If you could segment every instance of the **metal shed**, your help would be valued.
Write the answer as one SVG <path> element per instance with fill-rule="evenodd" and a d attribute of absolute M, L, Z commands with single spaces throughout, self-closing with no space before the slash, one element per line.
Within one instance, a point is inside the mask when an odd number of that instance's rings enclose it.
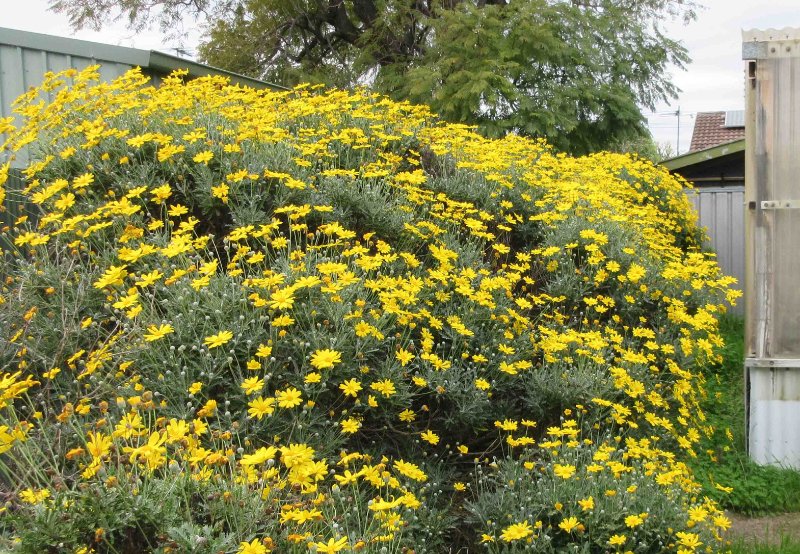
<path fill-rule="evenodd" d="M 100 75 L 107 80 L 111 80 L 138 66 L 157 83 L 159 79 L 177 69 L 188 69 L 190 77 L 217 75 L 228 77 L 232 82 L 256 88 L 285 89 L 283 87 L 154 50 L 144 50 L 4 28 L 0 27 L 0 117 L 11 116 L 10 105 L 13 100 L 33 86 L 40 85 L 43 74 L 49 71 L 56 72 L 72 68 L 80 70 L 90 65 L 101 64 Z"/>
<path fill-rule="evenodd" d="M 750 455 L 756 462 L 800 468 L 800 280 L 800 185 L 798 178 L 800 171 L 800 28 L 743 31 L 743 58 L 746 62 L 746 217 L 746 290 L 745 373 L 747 391 L 748 443 Z"/>
<path fill-rule="evenodd" d="M 101 78 L 110 81 L 135 67 L 140 67 L 157 85 L 161 79 L 177 69 L 187 69 L 189 78 L 213 75 L 225 76 L 233 83 L 260 89 L 286 89 L 279 86 L 154 50 L 144 50 L 4 28 L 0 27 L 0 117 L 14 116 L 11 105 L 14 100 L 30 88 L 41 84 L 44 74 L 49 71 L 56 72 L 72 68 L 80 70 L 99 63 Z M 6 212 L 0 214 L 0 227 L 13 221 L 25 211 L 25 206 L 15 202 L 14 190 L 20 190 L 22 186 L 21 180 L 12 169 L 7 185 Z M 22 152 L 12 163 L 12 167 L 24 167 L 27 163 L 26 156 Z M 0 164 L 5 160 L 0 151 Z"/>

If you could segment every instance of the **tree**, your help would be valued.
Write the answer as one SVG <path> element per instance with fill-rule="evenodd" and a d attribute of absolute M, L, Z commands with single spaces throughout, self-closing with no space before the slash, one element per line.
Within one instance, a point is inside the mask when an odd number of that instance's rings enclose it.
<path fill-rule="evenodd" d="M 682 68 L 689 60 L 684 46 L 662 34 L 661 23 L 670 17 L 694 18 L 691 0 L 165 0 L 50 0 L 54 10 L 68 14 L 74 27 L 102 25 L 108 12 L 126 18 L 133 28 L 155 18 L 167 29 L 183 13 L 202 17 L 208 22 L 206 38 L 199 50 L 202 61 L 244 74 L 287 85 L 308 81 L 343 87 L 366 83 L 393 97 L 427 104 L 448 120 L 479 125 L 486 134 L 497 136 L 509 132 L 545 137 L 558 148 L 576 153 L 588 152 L 648 136 L 640 107 L 653 108 L 658 101 L 674 98 L 677 91 L 666 73 L 671 64 Z"/>

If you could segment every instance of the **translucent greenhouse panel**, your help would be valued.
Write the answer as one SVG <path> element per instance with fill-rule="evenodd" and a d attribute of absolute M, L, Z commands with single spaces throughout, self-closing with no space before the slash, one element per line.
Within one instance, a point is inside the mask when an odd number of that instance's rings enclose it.
<path fill-rule="evenodd" d="M 787 56 L 796 49 L 800 55 L 800 45 L 791 40 L 791 47 L 769 41 L 764 51 L 767 58 L 750 62 L 748 86 L 748 117 L 746 166 L 747 180 L 746 194 L 748 226 L 748 278 L 745 293 L 747 297 L 747 335 L 748 357 L 759 359 L 776 358 L 800 358 L 800 179 L 800 59 Z"/>
<path fill-rule="evenodd" d="M 772 296 L 774 304 L 772 323 L 772 339 L 768 353 L 770 357 L 783 358 L 800 358 L 800 284 L 798 280 L 800 276 L 800 209 L 786 209 L 784 210 L 775 210 L 773 217 L 774 224 L 773 243 L 764 247 L 772 249 L 772 259 L 774 271 Z"/>
<path fill-rule="evenodd" d="M 800 29 L 787 29 L 743 32 L 743 56 L 746 62 L 746 153 L 745 157 L 746 257 L 746 355 L 748 448 L 751 458 L 758 463 L 784 465 L 800 468 L 800 303 Z"/>

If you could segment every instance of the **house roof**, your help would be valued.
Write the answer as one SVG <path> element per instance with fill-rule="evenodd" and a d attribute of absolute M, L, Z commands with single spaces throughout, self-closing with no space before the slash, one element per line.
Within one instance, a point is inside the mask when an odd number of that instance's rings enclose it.
<path fill-rule="evenodd" d="M 26 49 L 53 52 L 70 56 L 77 56 L 90 59 L 102 64 L 108 63 L 135 66 L 160 74 L 166 75 L 177 69 L 188 69 L 190 78 L 210 75 L 216 75 L 228 77 L 232 83 L 261 89 L 266 88 L 289 90 L 284 87 L 266 82 L 155 50 L 144 50 L 24 31 L 0 27 L 0 44 Z"/>
<path fill-rule="evenodd" d="M 689 152 L 704 150 L 712 147 L 741 139 L 745 136 L 743 111 L 718 111 L 716 112 L 699 112 L 696 117 Z"/>
<path fill-rule="evenodd" d="M 699 163 L 745 151 L 745 138 L 740 139 L 717 145 L 704 149 L 696 151 L 691 151 L 685 154 L 665 160 L 659 163 L 671 171 L 679 170 Z"/>

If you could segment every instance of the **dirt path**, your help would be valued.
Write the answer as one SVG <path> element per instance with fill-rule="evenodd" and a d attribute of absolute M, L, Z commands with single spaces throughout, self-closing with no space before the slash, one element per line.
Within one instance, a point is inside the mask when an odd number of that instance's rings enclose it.
<path fill-rule="evenodd" d="M 800 513 L 788 513 L 755 518 L 729 513 L 727 515 L 733 524 L 726 535 L 727 539 L 732 541 L 755 542 L 763 544 L 780 545 L 782 536 L 787 536 L 800 543 Z"/>

